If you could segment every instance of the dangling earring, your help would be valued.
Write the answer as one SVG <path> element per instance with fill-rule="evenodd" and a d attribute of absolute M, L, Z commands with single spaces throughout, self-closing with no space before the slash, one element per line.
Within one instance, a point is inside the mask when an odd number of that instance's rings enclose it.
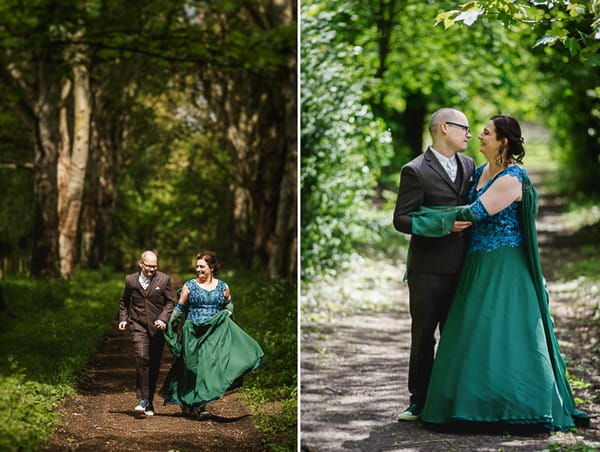
<path fill-rule="evenodd" d="M 498 166 L 504 166 L 504 161 L 503 157 L 504 153 L 504 145 L 500 145 L 499 150 L 498 156 L 496 157 L 495 162 Z"/>

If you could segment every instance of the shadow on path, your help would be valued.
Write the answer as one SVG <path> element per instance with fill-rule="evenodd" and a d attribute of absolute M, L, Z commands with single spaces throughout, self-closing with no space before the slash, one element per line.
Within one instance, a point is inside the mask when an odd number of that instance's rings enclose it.
<path fill-rule="evenodd" d="M 587 401 L 585 408 L 592 416 L 592 428 L 552 435 L 544 433 L 466 432 L 438 432 L 425 429 L 420 422 L 396 422 L 396 416 L 408 403 L 407 377 L 410 340 L 410 317 L 408 311 L 408 292 L 399 275 L 398 280 L 380 288 L 383 293 L 393 293 L 397 303 L 389 312 L 377 313 L 366 311 L 346 315 L 336 314 L 326 323 L 322 320 L 311 320 L 307 314 L 302 322 L 301 389 L 301 442 L 303 451 L 330 451 L 349 450 L 372 451 L 487 451 L 510 450 L 534 451 L 547 450 L 555 443 L 559 449 L 568 446 L 600 447 L 600 430 L 598 426 L 598 414 L 600 410 L 600 386 L 594 378 L 598 375 L 597 352 L 599 339 L 586 336 L 599 330 L 590 315 L 591 303 L 573 299 L 573 292 L 559 292 L 551 287 L 551 302 L 561 348 L 572 370 L 595 383 L 587 389 L 575 388 L 575 395 Z M 540 190 L 540 247 L 548 246 L 553 231 L 561 231 L 555 224 L 564 202 L 552 195 Z M 581 319 L 578 325 L 585 324 L 586 331 L 575 328 L 575 319 Z M 534 184 L 539 184 L 539 174 L 533 174 Z M 332 300 L 336 303 L 343 304 L 343 300 Z"/>
<path fill-rule="evenodd" d="M 74 450 L 105 451 L 129 451 L 133 450 L 154 451 L 178 450 L 183 451 L 207 451 L 211 450 L 252 451 L 262 450 L 261 443 L 262 437 L 253 426 L 250 412 L 236 393 L 230 393 L 206 407 L 211 415 L 208 419 L 200 420 L 184 417 L 177 405 L 162 406 L 162 400 L 158 395 L 154 401 L 155 415 L 148 417 L 136 413 L 133 408 L 137 401 L 135 391 L 135 361 L 129 332 L 120 332 L 115 327 L 105 336 L 99 350 L 86 368 L 80 373 L 78 391 L 76 395 L 67 399 L 61 408 L 61 424 L 43 449 L 47 451 L 70 451 Z M 171 363 L 172 356 L 165 346 L 158 385 L 160 387 Z"/>

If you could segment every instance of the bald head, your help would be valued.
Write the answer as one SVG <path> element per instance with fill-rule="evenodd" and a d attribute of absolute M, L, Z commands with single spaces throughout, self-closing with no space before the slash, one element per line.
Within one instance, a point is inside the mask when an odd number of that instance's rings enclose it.
<path fill-rule="evenodd" d="M 157 255 L 153 251 L 147 250 L 141 254 L 138 264 L 141 270 L 146 277 L 151 278 L 153 277 L 157 270 L 158 265 L 157 262 Z"/>
<path fill-rule="evenodd" d="M 433 139 L 439 131 L 439 127 L 441 123 L 448 122 L 456 122 L 462 124 L 468 124 L 467 119 L 465 115 L 461 111 L 451 108 L 441 108 L 433 113 L 429 122 L 428 129 Z"/>
<path fill-rule="evenodd" d="M 157 259 L 157 255 L 154 252 L 150 250 L 145 250 L 147 251 L 142 252 L 141 257 L 140 257 L 142 260 L 151 259 L 154 261 L 158 260 Z"/>

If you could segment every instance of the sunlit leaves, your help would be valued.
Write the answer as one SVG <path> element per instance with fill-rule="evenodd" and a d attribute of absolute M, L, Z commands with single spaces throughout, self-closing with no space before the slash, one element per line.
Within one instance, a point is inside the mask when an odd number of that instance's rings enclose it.
<path fill-rule="evenodd" d="M 364 51 L 362 47 L 341 42 L 336 29 L 331 26 L 332 12 L 304 5 L 303 9 L 302 56 L 302 93 L 301 188 L 302 268 L 304 277 L 310 276 L 316 271 L 333 267 L 353 250 L 353 243 L 363 235 L 367 226 L 356 221 L 356 212 L 367 203 L 366 199 L 375 184 L 379 166 L 385 163 L 390 153 L 389 135 L 374 116 L 364 96 L 368 89 L 368 78 L 361 73 L 363 68 L 355 64 L 357 58 Z"/>
<path fill-rule="evenodd" d="M 596 53 L 598 49 L 593 41 L 600 40 L 600 9 L 596 1 L 586 3 L 574 3 L 554 1 L 543 1 L 531 2 L 524 0 L 482 0 L 465 3 L 461 5 L 461 9 L 442 12 L 437 16 L 436 23 L 442 23 L 446 29 L 457 23 L 462 23 L 469 26 L 483 16 L 495 17 L 506 25 L 517 22 L 525 23 L 535 27 L 538 33 L 542 32 L 542 36 L 537 38 L 532 46 L 552 46 L 559 43 L 565 46 L 572 55 L 581 55 L 583 61 L 587 61 L 585 54 Z"/>
<path fill-rule="evenodd" d="M 480 15 L 484 14 L 484 9 L 480 8 L 476 8 L 478 9 L 473 9 L 462 11 L 456 16 L 455 21 L 458 22 L 463 22 L 465 25 L 470 26 L 477 20 Z"/>

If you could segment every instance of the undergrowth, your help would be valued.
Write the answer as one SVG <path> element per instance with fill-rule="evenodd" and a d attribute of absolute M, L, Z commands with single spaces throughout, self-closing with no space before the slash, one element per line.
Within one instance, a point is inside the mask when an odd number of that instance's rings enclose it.
<path fill-rule="evenodd" d="M 58 412 L 57 408 L 64 397 L 73 394 L 77 373 L 87 362 L 115 315 L 122 277 L 111 277 L 105 272 L 81 272 L 77 279 L 70 281 L 47 281 L 24 278 L 13 278 L 0 281 L 0 286 L 6 305 L 0 316 L 2 327 L 0 334 L 0 451 L 37 450 L 56 426 Z"/>
<path fill-rule="evenodd" d="M 258 341 L 265 354 L 260 367 L 245 377 L 242 393 L 248 404 L 255 412 L 254 422 L 258 430 L 265 435 L 264 448 L 270 450 L 295 450 L 297 445 L 297 289 L 295 282 L 283 280 L 264 282 L 245 272 L 233 271 L 222 275 L 223 280 L 229 283 L 234 301 L 236 321 L 244 330 Z"/>

